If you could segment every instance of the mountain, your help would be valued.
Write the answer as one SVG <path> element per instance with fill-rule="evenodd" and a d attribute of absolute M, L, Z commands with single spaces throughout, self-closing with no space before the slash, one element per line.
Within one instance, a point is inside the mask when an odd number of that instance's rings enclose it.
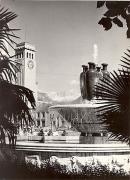
<path fill-rule="evenodd" d="M 48 112 L 48 108 L 53 105 L 51 104 L 45 103 L 41 102 L 43 103 L 39 103 L 36 108 L 36 112 Z"/>
<path fill-rule="evenodd" d="M 39 102 L 43 103 L 42 102 L 50 104 L 53 104 L 53 100 L 49 97 L 47 93 L 39 92 L 38 93 L 38 102 L 41 103 Z"/>
<path fill-rule="evenodd" d="M 71 102 L 71 104 L 82 104 L 83 102 L 81 95 L 80 97 L 79 97 Z"/>
<path fill-rule="evenodd" d="M 74 100 L 69 100 L 69 98 L 63 97 L 65 98 L 61 97 L 63 98 L 57 98 L 58 100 L 62 100 L 60 101 L 54 100 L 48 96 L 50 95 L 46 94 L 48 93 L 38 92 L 38 98 L 37 109 L 36 107 L 37 111 L 41 112 L 44 111 L 48 111 L 48 107 L 53 106 L 51 105 L 56 105 L 61 104 L 59 105 L 72 104 L 81 104 L 83 103 L 82 98 L 81 96 L 77 98 Z"/>

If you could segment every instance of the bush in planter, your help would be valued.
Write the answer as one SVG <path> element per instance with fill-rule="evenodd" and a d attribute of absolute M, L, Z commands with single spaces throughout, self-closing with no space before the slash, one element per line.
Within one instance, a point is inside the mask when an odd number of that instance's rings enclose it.
<path fill-rule="evenodd" d="M 102 165 L 99 161 L 93 160 L 91 164 L 87 164 L 83 166 L 77 167 L 80 169 L 71 168 L 69 171 L 69 167 L 68 169 L 67 165 L 61 165 L 58 161 L 50 162 L 50 160 L 45 160 L 41 162 L 41 166 L 39 167 L 36 163 L 32 165 L 28 164 L 27 163 L 27 168 L 31 171 L 36 174 L 40 174 L 42 176 L 47 176 L 51 177 L 53 176 L 60 177 L 58 176 L 75 177 L 128 177 L 129 174 L 127 173 L 126 172 L 122 167 L 118 166 L 118 164 L 113 162 L 113 163 L 105 165 Z"/>

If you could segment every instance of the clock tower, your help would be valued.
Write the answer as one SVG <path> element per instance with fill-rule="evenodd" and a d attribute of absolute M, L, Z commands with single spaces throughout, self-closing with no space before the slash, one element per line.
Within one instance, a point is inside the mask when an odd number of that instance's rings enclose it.
<path fill-rule="evenodd" d="M 24 43 L 17 44 L 16 49 L 15 47 L 16 60 L 18 64 L 20 70 L 21 71 L 17 73 L 17 84 L 23 86 L 27 87 L 28 88 L 34 92 L 34 96 L 37 103 L 37 93 L 36 76 L 36 65 L 35 52 L 35 47 L 29 43 L 23 42 Z"/>

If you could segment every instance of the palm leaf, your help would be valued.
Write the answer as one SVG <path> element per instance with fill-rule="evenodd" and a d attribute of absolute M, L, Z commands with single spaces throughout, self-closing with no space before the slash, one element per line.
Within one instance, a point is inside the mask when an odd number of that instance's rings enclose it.
<path fill-rule="evenodd" d="M 10 143 L 14 144 L 14 140 L 16 132 L 18 128 L 18 125 L 23 123 L 27 125 L 28 126 L 32 124 L 33 122 L 30 112 L 30 108 L 35 108 L 35 100 L 33 94 L 33 92 L 27 88 L 13 84 L 14 83 L 15 83 L 17 77 L 16 74 L 20 69 L 17 67 L 21 65 L 20 64 L 14 60 L 10 58 L 14 58 L 17 54 L 11 57 L 9 53 L 8 49 L 6 45 L 7 43 L 14 51 L 14 45 L 16 45 L 15 38 L 18 38 L 14 33 L 17 29 L 10 28 L 8 24 L 11 21 L 17 17 L 17 15 L 7 9 L 1 8 L 0 11 L 0 139 L 2 144 L 6 143 L 5 142 L 5 137 L 8 136 L 9 140 Z"/>
<path fill-rule="evenodd" d="M 18 16 L 14 13 L 9 11 L 8 9 L 4 10 L 4 8 L 1 8 L 0 11 L 0 49 L 2 49 L 8 56 L 9 54 L 8 50 L 5 44 L 5 41 L 9 43 L 8 44 L 14 43 L 16 42 L 12 39 L 14 38 L 18 38 L 18 37 L 14 35 L 13 31 L 15 31 L 15 29 L 13 29 L 9 28 L 8 23 L 17 17 Z"/>
<path fill-rule="evenodd" d="M 31 104 L 32 108 L 35 108 L 35 101 L 33 96 L 32 91 L 24 87 L 20 86 L 14 85 L 5 81 L 0 81 L 0 100 L 1 98 L 0 105 L 0 127 L 4 129 L 5 131 L 6 129 L 5 134 L 7 133 L 7 126 L 8 128 L 8 134 L 12 133 L 12 131 L 16 130 L 16 124 L 24 122 L 27 126 L 32 125 L 33 121 L 31 116 L 30 113 L 30 109 L 26 102 L 24 101 L 25 97 L 30 104 Z"/>
<path fill-rule="evenodd" d="M 122 67 L 128 69 L 129 72 L 130 68 L 130 50 L 128 49 L 127 48 L 127 53 L 124 54 L 127 56 L 122 58 L 124 59 L 120 61 L 124 63 L 124 64 L 121 65 Z"/>
<path fill-rule="evenodd" d="M 128 57 L 123 57 L 123 60 L 120 61 L 125 64 L 121 65 L 121 66 L 126 68 L 124 69 L 119 69 L 118 71 L 114 71 L 111 73 L 111 77 L 108 79 L 101 79 L 99 83 L 95 86 L 94 94 L 98 97 L 101 97 L 101 101 L 97 103 L 103 105 L 98 108 L 97 109 L 97 117 L 101 120 L 102 120 L 105 125 L 105 128 L 111 133 L 114 138 L 124 142 L 126 142 L 130 144 L 130 98 L 130 62 L 130 55 L 127 53 L 124 54 Z M 130 53 L 129 49 L 128 52 Z"/>

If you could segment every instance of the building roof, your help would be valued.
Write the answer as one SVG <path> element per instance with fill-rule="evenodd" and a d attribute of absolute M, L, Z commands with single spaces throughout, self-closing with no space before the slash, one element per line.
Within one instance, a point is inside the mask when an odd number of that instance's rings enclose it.
<path fill-rule="evenodd" d="M 37 106 L 36 111 L 37 112 L 48 112 L 48 108 L 52 105 L 45 103 L 41 103 Z"/>
<path fill-rule="evenodd" d="M 18 44 L 17 44 L 15 49 L 19 49 L 24 48 L 32 51 L 36 51 L 35 46 L 27 42 L 22 42 Z"/>

